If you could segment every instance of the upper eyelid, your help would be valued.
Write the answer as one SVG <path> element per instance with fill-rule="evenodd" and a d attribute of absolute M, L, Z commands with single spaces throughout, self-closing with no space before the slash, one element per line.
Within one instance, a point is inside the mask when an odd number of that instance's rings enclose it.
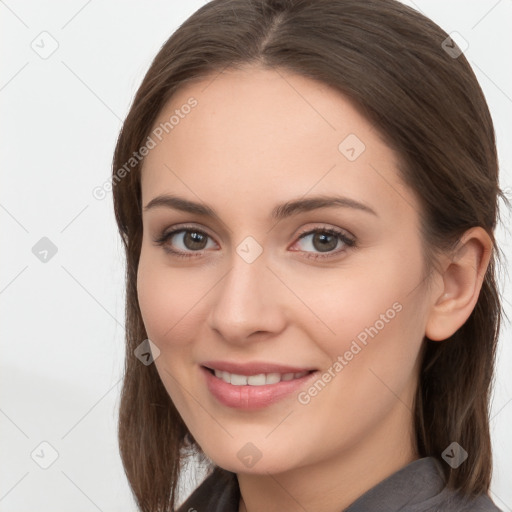
<path fill-rule="evenodd" d="M 178 224 L 171 227 L 159 231 L 163 234 L 168 234 L 178 232 L 184 230 L 196 230 L 200 232 L 203 232 L 214 239 L 216 237 L 210 233 L 208 228 L 201 226 L 190 224 L 184 223 L 186 224 Z M 334 226 L 328 223 L 316 222 L 318 223 L 311 222 L 307 224 L 317 224 L 308 228 L 300 229 L 300 232 L 297 236 L 304 234 L 310 231 L 320 230 L 325 229 L 333 229 L 341 231 L 351 237 L 355 237 L 348 229 L 340 227 Z"/>

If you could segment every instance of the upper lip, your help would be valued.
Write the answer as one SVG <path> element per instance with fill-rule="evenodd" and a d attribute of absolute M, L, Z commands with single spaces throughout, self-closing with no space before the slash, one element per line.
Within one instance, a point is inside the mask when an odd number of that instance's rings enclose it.
<path fill-rule="evenodd" d="M 298 373 L 306 371 L 313 371 L 317 369 L 309 367 L 294 367 L 287 365 L 278 364 L 270 362 L 255 362 L 237 363 L 226 361 L 205 361 L 201 365 L 214 370 L 224 371 L 240 375 L 253 375 L 265 373 L 278 373 L 282 374 L 291 373 Z"/>

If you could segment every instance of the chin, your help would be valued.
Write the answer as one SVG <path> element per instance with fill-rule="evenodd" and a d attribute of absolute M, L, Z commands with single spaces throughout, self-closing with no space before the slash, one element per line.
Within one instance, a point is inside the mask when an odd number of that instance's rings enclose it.
<path fill-rule="evenodd" d="M 278 474 L 292 469 L 290 462 L 286 454 L 278 454 L 274 453 L 271 457 L 267 457 L 263 454 L 259 455 L 262 458 L 250 460 L 248 455 L 250 448 L 244 451 L 239 450 L 240 458 L 237 454 L 235 457 L 227 457 L 225 452 L 219 457 L 215 457 L 208 456 L 213 463 L 226 470 L 235 473 L 241 473 L 257 475 Z M 254 457 L 258 456 L 254 450 Z"/>

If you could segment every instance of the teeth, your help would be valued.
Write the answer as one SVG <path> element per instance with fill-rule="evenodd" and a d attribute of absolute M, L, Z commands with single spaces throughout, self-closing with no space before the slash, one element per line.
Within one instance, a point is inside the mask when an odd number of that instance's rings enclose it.
<path fill-rule="evenodd" d="M 215 376 L 230 384 L 240 386 L 244 385 L 259 386 L 271 384 L 275 384 L 281 381 L 287 381 L 303 377 L 310 372 L 306 371 L 296 373 L 289 373 L 283 374 L 277 373 L 259 374 L 250 376 L 234 374 L 224 371 L 214 370 Z"/>

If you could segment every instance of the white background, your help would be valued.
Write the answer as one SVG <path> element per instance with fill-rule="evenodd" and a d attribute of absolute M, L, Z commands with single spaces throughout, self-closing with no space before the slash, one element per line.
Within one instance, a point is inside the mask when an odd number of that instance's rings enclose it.
<path fill-rule="evenodd" d="M 99 201 L 92 196 L 92 189 L 108 180 L 115 141 L 134 95 L 153 57 L 177 26 L 205 2 L 199 1 L 88 1 L 82 0 L 45 2 L 0 0 L 0 37 L 3 50 L 0 81 L 1 127 L 0 142 L 1 156 L 0 220 L 1 224 L 0 281 L 1 330 L 0 415 L 0 511 L 136 511 L 117 450 L 116 425 L 124 352 L 124 324 L 123 255 L 114 220 L 111 196 Z M 512 46 L 512 2 L 508 0 L 419 0 L 407 1 L 442 26 L 447 32 L 458 31 L 468 42 L 467 55 L 483 88 L 495 122 L 501 167 L 501 186 L 511 192 L 512 73 L 509 59 Z M 491 496 L 503 511 L 512 511 L 512 435 L 511 327 L 505 321 L 500 344 L 491 424 L 495 462 Z M 59 43 L 56 51 L 44 60 L 30 47 L 44 30 Z M 59 250 L 46 264 L 36 258 L 31 249 L 43 237 L 48 237 Z M 58 452 L 58 459 L 47 469 L 42 469 L 30 456 L 35 449 L 41 462 L 50 461 L 51 449 L 38 446 L 45 440 Z M 510 252 L 511 236 L 500 227 L 498 238 L 505 252 Z M 504 275 L 502 285 L 506 290 L 506 310 L 512 319 L 510 283 Z M 504 219 L 508 226 L 511 216 L 504 211 Z"/>

